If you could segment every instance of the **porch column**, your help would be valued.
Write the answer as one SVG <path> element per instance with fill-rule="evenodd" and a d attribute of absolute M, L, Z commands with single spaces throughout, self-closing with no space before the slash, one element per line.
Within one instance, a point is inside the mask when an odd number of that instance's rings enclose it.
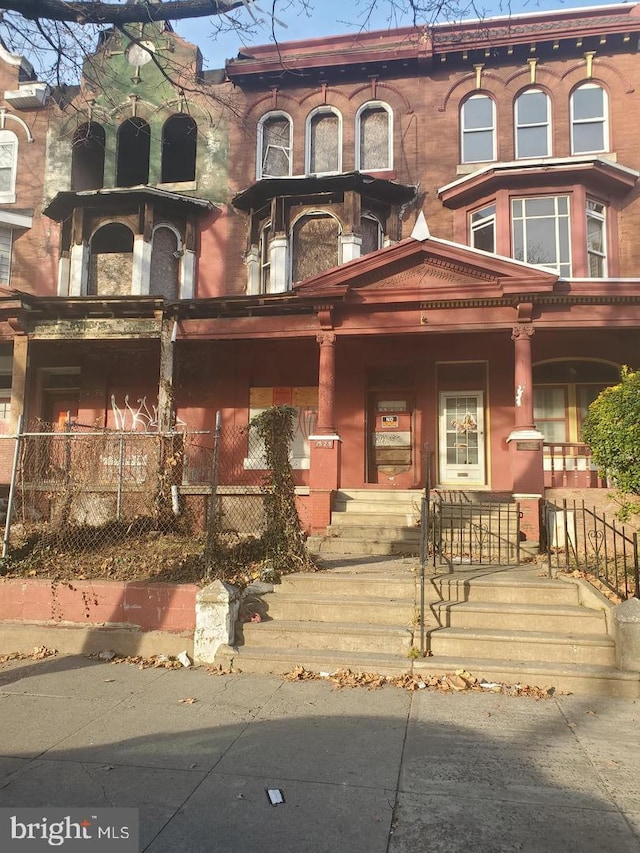
<path fill-rule="evenodd" d="M 24 334 L 15 334 L 13 342 L 12 379 L 11 390 L 10 415 L 10 425 L 9 430 L 11 434 L 16 434 L 20 417 L 26 412 L 27 374 L 29 358 L 29 337 Z"/>
<path fill-rule="evenodd" d="M 514 427 L 507 439 L 511 459 L 514 499 L 520 502 L 521 514 L 520 531 L 524 542 L 540 543 L 540 510 L 544 487 L 543 454 L 543 435 L 535 428 L 533 406 L 533 379 L 531 339 L 535 331 L 533 323 L 528 321 L 515 323 L 511 337 L 514 343 Z"/>
<path fill-rule="evenodd" d="M 336 335 L 331 331 L 323 331 L 317 335 L 319 350 L 318 417 L 315 434 L 309 437 L 310 447 L 310 470 L 309 475 L 311 510 L 311 532 L 323 533 L 331 519 L 331 505 L 332 493 L 338 486 L 339 472 L 340 440 L 335 427 L 335 357 Z"/>
<path fill-rule="evenodd" d="M 158 396 L 158 432 L 163 433 L 173 430 L 175 422 L 174 377 L 174 352 L 173 329 L 176 321 L 170 318 L 162 318 L 160 329 L 160 358 Z"/>

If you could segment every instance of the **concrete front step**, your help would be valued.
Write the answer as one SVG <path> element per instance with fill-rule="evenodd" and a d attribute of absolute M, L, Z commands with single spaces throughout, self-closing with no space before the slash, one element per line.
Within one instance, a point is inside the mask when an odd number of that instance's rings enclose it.
<path fill-rule="evenodd" d="M 409 627 L 414 615 L 415 602 L 413 597 L 400 599 L 360 596 L 324 596 L 320 594 L 299 594 L 279 592 L 261 597 L 265 613 L 270 620 L 300 620 L 318 622 L 364 624 L 392 626 L 401 626 L 405 624 Z"/>
<path fill-rule="evenodd" d="M 325 557 L 350 556 L 368 557 L 373 556 L 391 556 L 414 555 L 419 554 L 419 542 L 406 541 L 354 539 L 342 536 L 312 536 L 307 539 L 307 548 L 312 555 Z"/>
<path fill-rule="evenodd" d="M 554 631 L 560 634 L 572 633 L 597 634 L 606 635 L 606 621 L 604 612 L 580 606 L 545 604 L 499 604 L 492 602 L 463 602 L 437 603 L 431 606 L 441 627 L 481 629 Z"/>
<path fill-rule="evenodd" d="M 615 644 L 609 636 L 592 634 L 570 634 L 562 636 L 555 633 L 538 631 L 479 630 L 474 629 L 440 628 L 427 632 L 430 653 L 435 656 L 458 657 L 462 658 L 469 657 L 517 661 L 586 664 L 615 667 Z"/>
<path fill-rule="evenodd" d="M 543 687 L 553 687 L 560 692 L 596 696 L 622 697 L 640 699 L 640 674 L 636 672 L 626 672 L 611 667 L 586 664 L 580 665 L 545 662 L 525 662 L 486 658 L 434 656 L 414 661 L 413 673 L 426 675 L 441 675 L 464 669 L 477 678 L 489 681 Z"/>
<path fill-rule="evenodd" d="M 432 578 L 432 582 L 438 591 L 443 601 L 473 601 L 482 602 L 556 604 L 578 605 L 578 590 L 576 585 L 549 578 L 531 579 L 514 579 L 514 575 L 501 576 L 494 574 L 485 577 L 481 576 L 467 577 L 456 576 L 451 578 L 437 577 Z"/>
<path fill-rule="evenodd" d="M 299 649 L 329 649 L 348 652 L 354 651 L 406 655 L 411 647 L 413 639 L 413 629 L 394 626 L 354 624 L 349 623 L 275 620 L 259 623 L 246 623 L 241 626 L 244 644 L 255 649 L 261 647 Z"/>
<path fill-rule="evenodd" d="M 419 507 L 424 491 L 418 489 L 410 490 L 398 490 L 374 488 L 375 489 L 341 489 L 336 491 L 334 495 L 334 503 L 339 504 L 341 503 L 346 504 L 363 501 L 370 502 L 376 502 L 386 504 L 405 504 L 412 505 L 416 502 Z"/>
<path fill-rule="evenodd" d="M 409 529 L 420 530 L 416 519 L 411 513 L 381 512 L 379 508 L 376 513 L 363 513 L 354 511 L 350 513 L 333 511 L 331 518 L 331 525 L 340 528 L 344 527 L 361 526 L 372 528 L 385 528 L 390 527 L 396 529 Z"/>
<path fill-rule="evenodd" d="M 405 526 L 393 527 L 395 526 L 376 526 L 346 525 L 342 522 L 338 525 L 332 524 L 327 529 L 327 535 L 332 536 L 345 536 L 351 539 L 373 539 L 377 541 L 392 541 L 405 542 L 419 545 L 421 536 L 419 528 L 409 528 Z"/>
<path fill-rule="evenodd" d="M 346 652 L 330 649 L 323 650 L 311 649 L 289 649 L 262 647 L 257 648 L 243 646 L 236 650 L 232 656 L 225 655 L 219 662 L 224 666 L 232 665 L 236 671 L 278 675 L 292 671 L 297 665 L 316 673 L 332 673 L 339 669 L 349 669 L 355 672 L 365 672 L 383 675 L 398 675 L 411 671 L 412 661 L 405 655 L 395 655 L 383 653 Z"/>
<path fill-rule="evenodd" d="M 366 573 L 317 572 L 285 575 L 277 588 L 278 592 L 304 594 L 304 595 L 319 594 L 325 596 L 377 597 L 384 600 L 391 599 L 413 599 L 415 592 L 415 576 L 410 572 L 403 574 Z"/>

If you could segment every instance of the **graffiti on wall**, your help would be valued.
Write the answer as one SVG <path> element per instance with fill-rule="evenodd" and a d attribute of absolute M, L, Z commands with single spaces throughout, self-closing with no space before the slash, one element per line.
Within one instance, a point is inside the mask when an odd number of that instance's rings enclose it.
<path fill-rule="evenodd" d="M 158 432 L 158 406 L 153 404 L 148 405 L 146 395 L 136 400 L 137 408 L 129 402 L 129 395 L 125 393 L 123 406 L 118 405 L 115 394 L 111 394 L 111 404 L 114 420 L 115 430 L 148 433 Z M 186 427 L 186 423 L 179 418 L 176 418 L 176 429 Z"/>

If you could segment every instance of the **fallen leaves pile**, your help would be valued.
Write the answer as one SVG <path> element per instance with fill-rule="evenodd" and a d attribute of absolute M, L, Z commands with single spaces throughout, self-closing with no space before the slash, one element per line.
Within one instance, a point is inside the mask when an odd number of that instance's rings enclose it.
<path fill-rule="evenodd" d="M 33 660 L 40 660 L 57 655 L 57 650 L 48 648 L 44 646 L 35 646 L 32 651 L 28 653 L 14 652 L 2 655 L 0 655 L 0 663 L 4 663 L 15 660 L 24 660 L 28 659 Z"/>
<path fill-rule="evenodd" d="M 113 664 L 120 664 L 124 663 L 137 665 L 139 669 L 157 668 L 174 669 L 183 669 L 183 664 L 175 658 L 164 655 L 159 655 L 148 658 L 139 655 L 131 656 L 126 656 L 113 653 L 99 652 L 88 657 Z"/>
<path fill-rule="evenodd" d="M 526 696 L 538 699 L 551 698 L 555 692 L 553 687 L 544 688 L 520 684 L 511 685 L 500 682 L 490 682 L 475 677 L 464 669 L 442 675 L 425 675 L 406 673 L 394 676 L 387 676 L 376 673 L 356 672 L 349 669 L 339 669 L 332 673 L 310 671 L 301 666 L 297 666 L 291 671 L 284 674 L 284 680 L 291 681 L 326 680 L 332 683 L 336 689 L 361 687 L 377 689 L 387 685 L 411 691 L 429 688 L 441 692 L 458 692 L 467 691 L 499 693 L 512 696 Z"/>

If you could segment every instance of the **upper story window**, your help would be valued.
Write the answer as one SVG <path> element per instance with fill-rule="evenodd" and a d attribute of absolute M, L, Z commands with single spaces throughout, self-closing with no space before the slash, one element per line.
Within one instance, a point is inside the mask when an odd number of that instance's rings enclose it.
<path fill-rule="evenodd" d="M 0 228 L 0 285 L 4 286 L 9 285 L 11 268 L 12 238 L 12 230 L 8 228 Z"/>
<path fill-rule="evenodd" d="M 571 276 L 571 262 L 569 200 L 568 196 L 547 196 L 511 199 L 512 217 L 513 258 L 533 265 L 551 268 L 563 277 Z"/>
<path fill-rule="evenodd" d="M 377 218 L 370 214 L 364 214 L 361 218 L 361 230 L 362 236 L 361 255 L 365 255 L 381 249 L 383 232 L 382 227 Z"/>
<path fill-rule="evenodd" d="M 104 185 L 105 141 L 105 132 L 103 127 L 95 122 L 86 122 L 79 126 L 74 134 L 72 146 L 72 189 L 78 191 L 101 189 Z"/>
<path fill-rule="evenodd" d="M 588 277 L 607 277 L 607 255 L 606 232 L 606 206 L 601 203 L 587 198 L 587 208 L 586 212 L 587 222 L 587 233 Z"/>
<path fill-rule="evenodd" d="M 292 232 L 291 281 L 297 282 L 339 265 L 339 239 L 340 231 L 339 224 L 333 216 L 321 213 L 302 216 L 295 222 Z"/>
<path fill-rule="evenodd" d="M 515 134 L 516 158 L 548 157 L 551 153 L 551 145 L 550 100 L 546 93 L 538 89 L 529 89 L 519 95 L 515 102 Z"/>
<path fill-rule="evenodd" d="M 88 287 L 88 296 L 115 296 L 131 294 L 134 239 L 133 232 L 123 223 L 112 222 L 101 226 L 93 235 L 90 242 L 90 265 Z"/>
<path fill-rule="evenodd" d="M 270 293 L 271 264 L 270 260 L 271 242 L 271 223 L 267 222 L 262 228 L 260 233 L 259 248 L 259 256 L 260 268 L 259 272 L 260 280 L 260 293 Z"/>
<path fill-rule="evenodd" d="M 607 151 L 609 147 L 608 130 L 608 100 L 605 90 L 599 85 L 592 83 L 585 83 L 572 92 L 570 102 L 571 124 L 571 149 L 573 154 L 595 153 Z"/>
<path fill-rule="evenodd" d="M 117 165 L 116 186 L 125 187 L 148 184 L 149 176 L 149 165 L 151 133 L 148 123 L 141 118 L 133 117 L 123 122 L 118 131 L 117 152 Z"/>
<path fill-rule="evenodd" d="M 6 130 L 0 130 L 0 203 L 12 203 L 16 201 L 15 190 L 17 166 L 18 140 L 16 136 L 13 132 Z"/>
<path fill-rule="evenodd" d="M 495 254 L 496 248 L 496 205 L 492 204 L 472 213 L 470 219 L 471 246 L 478 249 Z"/>
<path fill-rule="evenodd" d="M 393 167 L 393 152 L 392 113 L 389 107 L 379 102 L 372 102 L 361 107 L 356 116 L 356 169 L 363 171 L 389 170 Z"/>
<path fill-rule="evenodd" d="M 330 107 L 322 107 L 311 113 L 307 120 L 306 174 L 320 174 L 341 172 L 341 141 L 342 131 L 340 114 L 334 109 Z"/>
<path fill-rule="evenodd" d="M 190 182 L 196 179 L 197 124 L 190 116 L 183 114 L 176 114 L 167 119 L 162 130 L 162 156 L 161 181 L 165 183 Z"/>
<path fill-rule="evenodd" d="M 476 94 L 469 97 L 461 106 L 461 144 L 462 162 L 489 162 L 496 159 L 496 134 L 495 105 L 492 99 L 486 95 Z"/>
<path fill-rule="evenodd" d="M 168 300 L 176 300 L 179 295 L 179 281 L 180 259 L 182 247 L 182 243 L 179 236 L 173 228 L 167 225 L 159 225 L 154 228 L 153 234 L 150 273 L 150 294 L 164 297 Z"/>
<path fill-rule="evenodd" d="M 283 113 L 270 113 L 262 118 L 258 126 L 258 145 L 257 180 L 266 177 L 284 177 L 292 174 L 292 123 L 290 117 Z"/>

